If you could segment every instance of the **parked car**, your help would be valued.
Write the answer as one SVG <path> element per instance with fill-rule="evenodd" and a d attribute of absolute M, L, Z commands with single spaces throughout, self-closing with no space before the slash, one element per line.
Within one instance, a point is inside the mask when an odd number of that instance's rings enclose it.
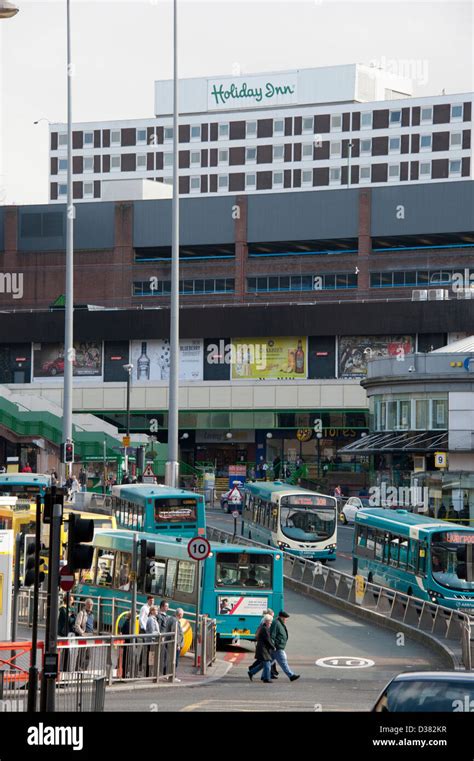
<path fill-rule="evenodd" d="M 369 498 L 365 497 L 350 497 L 345 503 L 341 510 L 339 517 L 343 524 L 354 523 L 357 512 L 361 509 L 366 509 L 376 506 L 371 504 Z"/>
<path fill-rule="evenodd" d="M 241 514 L 242 510 L 243 500 L 243 495 L 241 490 L 238 485 L 234 485 L 233 487 L 223 494 L 222 494 L 220 499 L 221 507 L 225 513 L 229 513 L 234 510 L 238 510 Z"/>
<path fill-rule="evenodd" d="M 474 708 L 474 672 L 448 671 L 430 672 L 408 672 L 397 675 L 389 682 L 378 698 L 372 710 L 374 712 L 424 712 L 428 714 L 432 712 L 472 712 Z"/>

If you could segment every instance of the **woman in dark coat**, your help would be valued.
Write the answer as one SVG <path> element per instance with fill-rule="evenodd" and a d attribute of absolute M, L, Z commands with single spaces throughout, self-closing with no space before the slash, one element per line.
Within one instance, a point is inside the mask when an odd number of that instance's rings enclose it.
<path fill-rule="evenodd" d="M 256 650 L 256 659 L 257 663 L 248 670 L 249 679 L 252 681 L 253 676 L 263 668 L 262 681 L 266 683 L 271 683 L 271 664 L 273 659 L 274 649 L 274 645 L 270 635 L 270 626 L 272 622 L 272 616 L 266 614 L 258 631 Z"/>

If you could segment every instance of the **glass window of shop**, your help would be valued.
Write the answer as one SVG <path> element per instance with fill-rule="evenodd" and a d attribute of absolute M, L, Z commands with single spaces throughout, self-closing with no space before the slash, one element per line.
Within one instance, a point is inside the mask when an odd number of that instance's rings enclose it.
<path fill-rule="evenodd" d="M 433 471 L 434 472 L 416 473 L 417 487 L 428 488 L 428 513 L 430 517 L 449 520 L 460 525 L 468 525 L 474 528 L 474 474 L 466 471 L 443 472 Z"/>
<path fill-rule="evenodd" d="M 438 398 L 434 399 L 426 398 L 393 397 L 388 395 L 383 397 L 374 397 L 371 401 L 371 408 L 374 412 L 374 431 L 423 430 L 447 430 L 448 405 L 447 398 Z"/>

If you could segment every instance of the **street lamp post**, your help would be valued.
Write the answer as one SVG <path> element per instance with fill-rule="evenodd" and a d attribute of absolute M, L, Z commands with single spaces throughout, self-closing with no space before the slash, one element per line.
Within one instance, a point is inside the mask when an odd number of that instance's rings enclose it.
<path fill-rule="evenodd" d="M 5 19 L 10 18 L 16 15 L 19 11 L 18 7 L 16 7 L 13 3 L 8 0 L 0 0 L 0 19 Z"/>
<path fill-rule="evenodd" d="M 351 179 L 350 175 L 351 169 L 351 165 L 352 149 L 354 145 L 353 141 L 349 141 L 348 144 L 347 168 L 348 169 L 347 180 L 348 189 L 349 188 L 351 184 Z"/>
<path fill-rule="evenodd" d="M 123 367 L 127 373 L 127 381 L 126 404 L 126 432 L 127 442 L 129 441 L 130 435 L 130 400 L 131 378 L 131 374 L 133 370 L 133 364 L 129 364 L 123 365 Z M 124 458 L 125 472 L 128 476 L 129 469 L 128 456 L 129 445 L 128 442 L 124 449 Z"/>
<path fill-rule="evenodd" d="M 319 430 L 316 434 L 317 440 L 317 464 L 318 480 L 320 477 L 320 445 L 323 434 Z"/>

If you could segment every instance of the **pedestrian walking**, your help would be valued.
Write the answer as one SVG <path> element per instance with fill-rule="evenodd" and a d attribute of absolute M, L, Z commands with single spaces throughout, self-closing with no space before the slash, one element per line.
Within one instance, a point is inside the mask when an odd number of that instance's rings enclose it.
<path fill-rule="evenodd" d="M 265 683 L 271 683 L 271 666 L 274 656 L 274 647 L 270 632 L 270 627 L 272 623 L 272 616 L 266 613 L 263 618 L 263 623 L 259 628 L 256 650 L 256 657 L 257 663 L 249 668 L 248 673 L 251 682 L 254 675 L 259 671 L 263 669 L 262 680 Z"/>
<path fill-rule="evenodd" d="M 132 647 L 131 643 L 128 639 L 121 649 L 122 657 L 122 667 L 121 672 L 122 676 L 126 678 L 133 675 L 129 673 L 131 670 L 131 666 L 133 663 L 131 656 L 131 652 L 130 648 Z M 128 611 L 125 616 L 123 622 L 119 625 L 120 632 L 123 636 L 127 636 L 131 634 L 131 611 Z"/>
<path fill-rule="evenodd" d="M 285 650 L 288 639 L 288 631 L 286 625 L 289 615 L 286 611 L 280 611 L 277 618 L 273 620 L 270 630 L 270 634 L 275 647 L 274 658 L 285 674 L 289 677 L 290 681 L 294 681 L 300 678 L 300 675 L 295 674 L 289 666 Z"/>
<path fill-rule="evenodd" d="M 147 626 L 147 622 L 150 612 L 151 608 L 154 604 L 154 599 L 152 595 L 148 595 L 147 598 L 146 603 L 141 607 L 139 615 L 139 632 L 142 634 L 146 633 Z"/>
<path fill-rule="evenodd" d="M 257 628 L 255 635 L 255 641 L 257 641 L 258 637 L 261 627 L 264 623 L 265 616 L 267 615 L 271 616 L 272 622 L 274 618 L 274 611 L 269 608 L 264 610 L 259 626 Z M 273 661 L 271 667 L 271 679 L 277 679 L 279 674 L 278 670 L 277 670 L 275 661 Z M 251 669 L 258 664 L 258 660 L 256 658 L 253 663 L 249 668 Z"/>

